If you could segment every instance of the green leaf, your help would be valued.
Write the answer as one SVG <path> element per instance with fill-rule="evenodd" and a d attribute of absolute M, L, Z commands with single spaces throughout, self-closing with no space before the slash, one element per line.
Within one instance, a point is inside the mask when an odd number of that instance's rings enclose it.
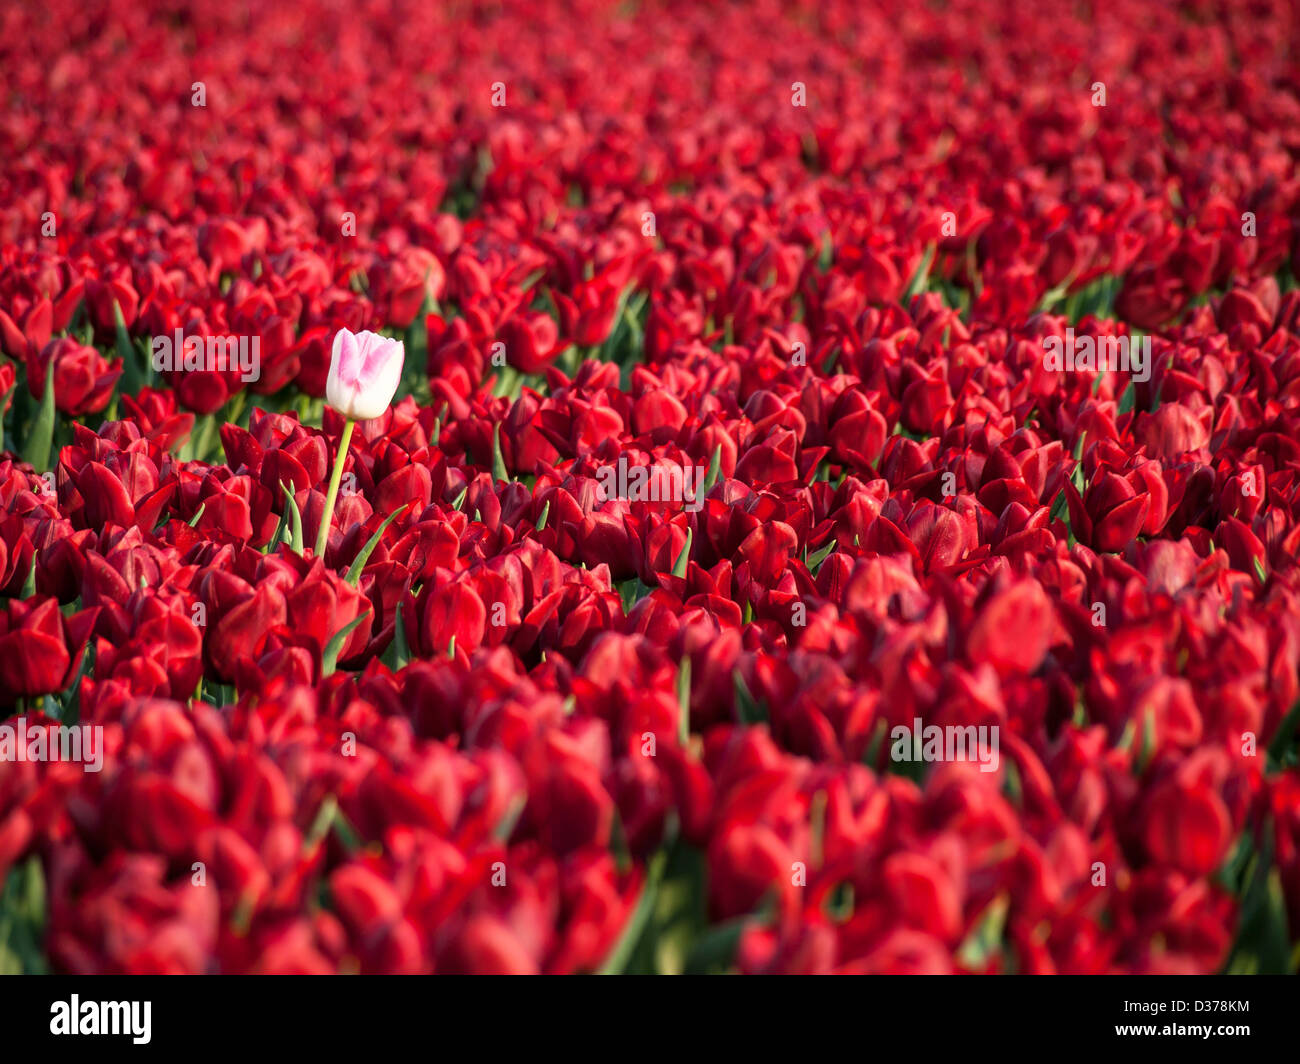
<path fill-rule="evenodd" d="M 821 367 L 822 374 L 828 376 L 832 375 L 836 364 L 840 356 L 841 345 L 835 345 L 830 348 L 826 357 Z"/>
<path fill-rule="evenodd" d="M 597 973 L 602 975 L 621 974 L 627 970 L 628 964 L 645 929 L 651 914 L 654 910 L 666 858 L 664 850 L 660 850 L 651 859 L 647 867 L 646 878 L 636 907 L 611 951 Z"/>
<path fill-rule="evenodd" d="M 815 572 L 826 558 L 836 549 L 837 541 L 833 538 L 826 546 L 806 559 L 806 565 L 810 572 Z"/>
<path fill-rule="evenodd" d="M 1140 775 L 1145 769 L 1155 751 L 1157 738 L 1156 730 L 1155 713 L 1151 711 L 1144 714 L 1142 718 L 1142 739 L 1137 761 L 1137 774 Z"/>
<path fill-rule="evenodd" d="M 515 827 L 527 804 L 527 798 L 521 794 L 513 798 L 493 829 L 493 837 L 502 843 L 507 843 L 513 833 Z"/>
<path fill-rule="evenodd" d="M 626 318 L 626 313 L 629 297 L 635 287 L 635 283 L 631 283 L 620 292 L 617 301 L 611 331 L 600 346 L 596 356 L 600 361 L 619 362 L 617 355 L 623 344 L 623 336 L 630 331 Z"/>
<path fill-rule="evenodd" d="M 985 910 L 976 926 L 959 948 L 956 959 L 968 969 L 983 969 L 995 955 L 1001 951 L 1004 930 L 1009 907 L 1009 897 L 1001 893 Z"/>
<path fill-rule="evenodd" d="M 932 243 L 927 245 L 921 261 L 918 266 L 904 293 L 902 301 L 904 305 L 908 303 L 924 289 L 928 280 L 929 272 L 935 256 L 936 246 Z"/>
<path fill-rule="evenodd" d="M 692 666 L 691 657 L 683 656 L 679 666 L 677 681 L 677 695 L 679 706 L 679 742 L 684 747 L 689 740 L 690 726 L 691 682 Z"/>
<path fill-rule="evenodd" d="M 1229 974 L 1288 974 L 1291 966 L 1285 898 L 1278 869 L 1274 867 L 1272 847 L 1273 826 L 1271 818 L 1267 818 L 1261 834 L 1264 841 L 1261 851 L 1252 856 L 1241 898 L 1238 935 L 1225 970 Z"/>
<path fill-rule="evenodd" d="M 9 397 L 15 390 L 16 386 L 12 386 L 9 390 L 0 394 L 0 451 L 5 450 L 4 441 L 5 435 L 4 431 L 3 412 L 10 407 Z M 17 417 L 17 411 L 15 411 L 15 417 Z"/>
<path fill-rule="evenodd" d="M 410 662 L 410 650 L 406 635 L 400 601 L 396 610 L 393 638 L 383 657 L 384 661 L 393 672 L 398 672 Z"/>
<path fill-rule="evenodd" d="M 209 413 L 196 416 L 194 424 L 180 451 L 180 456 L 183 461 L 205 461 L 211 449 L 213 435 L 217 428 L 214 415 Z"/>
<path fill-rule="evenodd" d="M 46 367 L 44 391 L 38 413 L 27 434 L 27 441 L 23 453 L 23 459 L 39 472 L 43 472 L 48 468 L 53 438 L 56 413 L 54 379 L 55 361 L 52 357 Z"/>
<path fill-rule="evenodd" d="M 766 722 L 767 714 L 754 697 L 748 687 L 739 668 L 735 668 L 733 672 L 733 681 L 734 697 L 737 715 L 741 723 L 748 724 L 757 724 Z"/>
<path fill-rule="evenodd" d="M 855 910 L 855 891 L 852 883 L 847 881 L 839 884 L 827 897 L 822 907 L 823 911 L 833 922 L 841 924 L 852 918 Z"/>
<path fill-rule="evenodd" d="M 1018 809 L 1023 808 L 1023 785 L 1019 771 L 1012 759 L 1006 759 L 1006 768 L 1002 790 L 1008 801 L 1011 805 Z"/>
<path fill-rule="evenodd" d="M 362 612 L 331 638 L 322 656 L 322 676 L 330 676 L 336 671 L 338 658 L 348 637 L 370 614 L 369 608 L 361 610 Z"/>
<path fill-rule="evenodd" d="M 1073 452 L 1073 457 L 1077 462 L 1081 461 L 1084 451 L 1087 434 L 1086 430 L 1080 433 Z M 1082 467 L 1080 466 L 1074 471 L 1078 478 L 1076 482 L 1076 487 L 1082 490 L 1083 478 Z"/>
<path fill-rule="evenodd" d="M 1293 753 L 1294 741 L 1300 722 L 1300 702 L 1297 702 L 1281 722 L 1268 748 L 1268 759 L 1271 765 L 1280 770 L 1288 764 L 1288 755 Z"/>
<path fill-rule="evenodd" d="M 427 362 L 428 342 L 426 317 L 434 311 L 435 304 L 428 291 L 428 273 L 425 274 L 425 295 L 419 310 L 407 329 L 404 338 L 404 348 L 406 355 L 400 384 L 403 395 L 412 393 L 417 387 Z"/>
<path fill-rule="evenodd" d="M 1036 312 L 1052 312 L 1054 307 L 1067 296 L 1070 283 L 1073 279 L 1073 273 L 1063 281 L 1045 293 L 1036 308 Z"/>
<path fill-rule="evenodd" d="M 121 389 L 123 393 L 137 397 L 145 383 L 144 376 L 136 350 L 130 339 L 119 304 L 114 300 L 113 309 L 115 328 L 115 348 L 122 362 L 123 372 L 121 379 Z"/>
<path fill-rule="evenodd" d="M 831 234 L 828 230 L 823 233 L 817 261 L 817 267 L 820 273 L 828 272 L 834 260 L 834 243 Z"/>
<path fill-rule="evenodd" d="M 0 975 L 47 974 L 49 969 L 44 955 L 43 946 L 46 917 L 45 907 L 46 887 L 42 865 L 35 855 L 21 865 L 14 865 L 6 879 L 0 898 Z"/>
<path fill-rule="evenodd" d="M 506 468 L 500 442 L 501 423 L 497 421 L 494 425 L 493 434 L 493 476 L 496 481 L 510 482 L 510 477 Z"/>
<path fill-rule="evenodd" d="M 623 607 L 624 615 L 629 614 L 636 604 L 650 592 L 649 588 L 641 582 L 640 577 L 633 577 L 619 584 L 618 588 Z"/>
<path fill-rule="evenodd" d="M 281 480 L 280 486 L 285 497 L 287 510 L 289 514 L 290 544 L 292 550 L 301 555 L 303 551 L 303 532 L 301 515 L 295 497 Z"/>
<path fill-rule="evenodd" d="M 500 371 L 493 392 L 494 397 L 514 397 L 517 389 L 521 392 L 524 378 L 522 374 L 509 364 L 499 367 Z"/>
<path fill-rule="evenodd" d="M 1215 879 L 1224 889 L 1236 895 L 1240 895 L 1244 892 L 1248 867 L 1255 855 L 1250 832 L 1243 832 L 1233 852 L 1216 874 Z"/>
<path fill-rule="evenodd" d="M 711 928 L 694 941 L 685 963 L 685 973 L 690 974 L 706 974 L 734 967 L 736 952 L 743 933 L 751 917 L 745 916 L 731 919 Z"/>
<path fill-rule="evenodd" d="M 304 837 L 301 850 L 302 854 L 308 854 L 325 838 L 333 824 L 339 811 L 337 799 L 334 794 L 327 794 L 322 801 L 317 813 Z"/>
<path fill-rule="evenodd" d="M 1068 526 L 1068 498 L 1063 488 L 1058 494 L 1053 502 L 1049 517 L 1049 522 L 1055 522 L 1058 520 L 1066 520 Z"/>
<path fill-rule="evenodd" d="M 359 852 L 362 848 L 362 839 L 350 821 L 340 808 L 336 806 L 332 821 L 333 831 L 346 852 L 351 855 Z"/>
<path fill-rule="evenodd" d="M 716 484 L 720 478 L 721 466 L 721 455 L 722 447 L 720 443 L 715 448 L 712 455 L 709 468 L 706 475 L 703 486 L 703 494 L 707 494 Z"/>
<path fill-rule="evenodd" d="M 283 507 L 274 535 L 263 549 L 263 554 L 268 553 L 273 550 L 283 541 L 287 527 L 288 517 L 288 507 Z"/>
<path fill-rule="evenodd" d="M 674 563 L 672 571 L 672 576 L 684 578 L 686 574 L 693 537 L 693 530 L 688 528 L 686 540 L 682 550 Z"/>
<path fill-rule="evenodd" d="M 82 679 L 93 673 L 92 661 L 93 647 L 89 644 L 82 649 L 79 657 L 76 672 L 73 680 L 63 693 L 64 703 L 62 711 L 59 716 L 61 723 L 68 725 L 77 725 L 80 721 L 80 706 L 79 699 Z"/>
<path fill-rule="evenodd" d="M 357 586 L 363 570 L 369 558 L 379 543 L 385 530 L 410 504 L 406 503 L 389 515 L 370 538 L 357 555 L 346 574 L 345 581 L 352 586 Z"/>
<path fill-rule="evenodd" d="M 820 869 L 824 863 L 826 818 L 828 799 L 826 789 L 817 789 L 810 802 L 809 813 L 810 855 L 813 868 Z"/>
<path fill-rule="evenodd" d="M 550 504 L 550 500 L 547 500 L 544 505 L 543 510 L 535 525 L 536 530 L 540 531 L 545 529 L 549 514 Z"/>
<path fill-rule="evenodd" d="M 189 527 L 196 527 L 198 522 L 201 518 L 206 508 L 206 502 L 202 502 L 200 506 L 188 523 Z"/>
<path fill-rule="evenodd" d="M 887 732 L 887 721 L 883 718 L 877 718 L 870 737 L 868 746 L 861 759 L 863 764 L 873 767 L 877 764 L 881 747 Z"/>

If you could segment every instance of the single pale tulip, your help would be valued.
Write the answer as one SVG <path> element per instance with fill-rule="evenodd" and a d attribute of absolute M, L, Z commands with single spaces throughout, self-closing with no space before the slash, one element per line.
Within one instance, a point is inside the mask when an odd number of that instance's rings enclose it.
<path fill-rule="evenodd" d="M 355 422 L 376 418 L 388 408 L 399 384 L 404 362 L 404 343 L 367 331 L 354 334 L 344 327 L 335 336 L 326 387 L 326 400 L 331 407 L 346 418 L 337 453 L 315 546 L 315 555 L 324 556 L 340 483 Z"/>
<path fill-rule="evenodd" d="M 369 331 L 354 334 L 344 327 L 334 337 L 331 361 L 326 387 L 326 400 L 333 409 L 347 418 L 360 421 L 369 420 L 379 416 L 389 407 L 400 381 L 404 362 L 404 346 L 401 341 L 390 339 Z"/>

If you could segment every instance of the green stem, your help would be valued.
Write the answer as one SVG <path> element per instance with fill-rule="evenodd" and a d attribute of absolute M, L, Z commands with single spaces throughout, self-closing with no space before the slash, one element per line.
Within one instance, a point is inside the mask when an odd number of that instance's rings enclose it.
<path fill-rule="evenodd" d="M 347 418 L 340 441 L 315 546 L 315 556 L 323 557 L 326 547 L 336 501 L 355 423 L 352 418 Z"/>

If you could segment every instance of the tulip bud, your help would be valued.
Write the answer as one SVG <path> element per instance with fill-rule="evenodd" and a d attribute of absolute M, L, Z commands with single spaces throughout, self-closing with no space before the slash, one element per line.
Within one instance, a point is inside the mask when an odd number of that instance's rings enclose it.
<path fill-rule="evenodd" d="M 363 421 L 378 417 L 389 407 L 400 381 L 404 360 L 404 344 L 365 330 L 355 334 L 343 327 L 335 336 L 326 387 L 326 398 L 329 405 L 346 418 Z"/>

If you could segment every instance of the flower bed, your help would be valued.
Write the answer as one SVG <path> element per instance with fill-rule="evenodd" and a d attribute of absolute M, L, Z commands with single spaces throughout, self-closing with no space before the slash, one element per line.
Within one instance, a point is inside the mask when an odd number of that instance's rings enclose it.
<path fill-rule="evenodd" d="M 268 6 L 52 0 L 0 10 L 0 394 L 0 970 L 75 972 L 1292 972 L 1300 955 L 1300 265 L 1300 98 L 1293 15 L 1282 3 L 1128 4 L 1091 14 L 992 0 L 922 5 L 543 2 Z"/>

